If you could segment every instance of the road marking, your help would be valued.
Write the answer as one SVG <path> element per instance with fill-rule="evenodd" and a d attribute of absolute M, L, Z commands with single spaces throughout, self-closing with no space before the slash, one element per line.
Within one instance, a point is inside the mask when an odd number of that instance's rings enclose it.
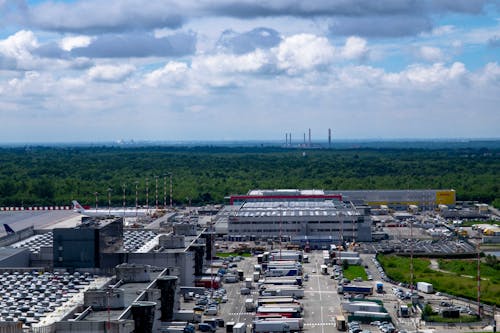
<path fill-rule="evenodd" d="M 323 322 L 319 323 L 304 323 L 304 326 L 333 326 L 336 324 L 333 322 Z"/>
<path fill-rule="evenodd" d="M 231 313 L 227 313 L 230 315 L 238 315 L 236 316 L 243 315 L 254 315 L 256 314 L 252 312 L 248 313 L 250 312 L 233 312 Z"/>

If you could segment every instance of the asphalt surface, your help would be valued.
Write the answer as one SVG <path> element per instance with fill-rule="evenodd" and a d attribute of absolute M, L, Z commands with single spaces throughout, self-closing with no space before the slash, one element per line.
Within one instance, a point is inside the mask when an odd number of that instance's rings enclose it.
<path fill-rule="evenodd" d="M 15 232 L 32 226 L 36 229 L 41 229 L 74 217 L 81 216 L 81 215 L 70 210 L 64 211 L 4 211 L 0 212 L 0 237 L 5 235 L 5 231 L 2 224 L 8 224 Z"/>

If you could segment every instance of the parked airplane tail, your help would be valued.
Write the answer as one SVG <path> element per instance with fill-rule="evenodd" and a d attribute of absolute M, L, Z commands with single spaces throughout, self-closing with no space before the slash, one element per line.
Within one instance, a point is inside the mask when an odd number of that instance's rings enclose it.
<path fill-rule="evenodd" d="M 5 230 L 7 234 L 13 234 L 16 232 L 7 224 L 3 224 Z"/>
<path fill-rule="evenodd" d="M 74 211 L 81 212 L 85 211 L 85 209 L 75 200 L 72 201 Z"/>

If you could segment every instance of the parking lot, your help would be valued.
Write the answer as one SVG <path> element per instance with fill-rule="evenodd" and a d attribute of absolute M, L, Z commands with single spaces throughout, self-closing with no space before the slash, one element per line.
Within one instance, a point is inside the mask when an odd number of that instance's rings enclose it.
<path fill-rule="evenodd" d="M 309 277 L 303 281 L 304 293 L 304 298 L 299 299 L 303 307 L 304 332 L 321 333 L 336 331 L 335 322 L 335 317 L 342 314 L 341 303 L 347 301 L 344 296 L 337 293 L 338 281 L 331 278 L 332 268 L 328 267 L 328 275 L 321 274 L 321 266 L 323 262 L 322 251 L 314 251 L 309 254 L 309 263 L 303 263 L 303 273 Z M 398 312 L 400 306 L 410 303 L 409 299 L 403 296 L 410 294 L 410 289 L 382 280 L 382 275 L 372 254 L 362 254 L 361 257 L 367 274 L 371 275 L 373 281 L 363 281 L 364 285 L 373 285 L 374 289 L 373 295 L 366 297 L 370 299 L 374 299 L 382 301 L 385 308 L 388 312 L 396 328 L 402 332 L 415 332 L 417 327 L 422 330 L 427 329 L 443 332 L 452 332 L 454 327 L 430 327 L 420 320 L 420 313 L 412 313 L 411 308 L 409 317 L 401 317 Z M 226 322 L 243 322 L 247 324 L 247 332 L 251 332 L 251 325 L 254 318 L 255 312 L 247 312 L 245 308 L 245 300 L 249 298 L 256 302 L 259 297 L 257 283 L 253 282 L 249 295 L 241 295 L 241 288 L 245 288 L 245 282 L 239 281 L 235 283 L 223 283 L 226 295 L 225 302 L 219 303 L 217 314 L 209 315 L 203 315 L 203 320 L 214 318 L 221 318 Z M 437 310 L 452 305 L 465 311 L 470 310 L 470 303 L 454 300 L 444 295 L 436 294 L 420 294 L 422 300 L 428 302 Z M 257 260 L 255 256 L 233 263 L 233 269 L 242 270 L 245 278 L 252 277 Z M 359 324 L 360 328 L 367 332 L 377 333 L 382 331 L 377 326 L 366 324 Z M 383 281 L 384 293 L 375 293 L 375 286 L 378 281 Z M 192 308 L 197 304 L 195 300 L 188 303 L 183 303 L 182 307 L 186 309 Z M 216 296 L 220 298 L 223 294 L 219 292 Z M 218 332 L 226 329 L 219 328 Z"/>

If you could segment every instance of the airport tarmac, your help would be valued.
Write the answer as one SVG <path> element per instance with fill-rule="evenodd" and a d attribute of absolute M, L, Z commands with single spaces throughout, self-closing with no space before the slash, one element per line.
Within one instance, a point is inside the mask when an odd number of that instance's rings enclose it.
<path fill-rule="evenodd" d="M 32 226 L 36 229 L 43 229 L 52 228 L 55 224 L 62 223 L 69 220 L 77 219 L 82 216 L 82 215 L 69 210 L 61 210 L 57 211 L 0 211 L 0 224 L 8 224 L 15 232 Z M 0 237 L 4 236 L 5 232 L 4 228 L 0 228 Z"/>

